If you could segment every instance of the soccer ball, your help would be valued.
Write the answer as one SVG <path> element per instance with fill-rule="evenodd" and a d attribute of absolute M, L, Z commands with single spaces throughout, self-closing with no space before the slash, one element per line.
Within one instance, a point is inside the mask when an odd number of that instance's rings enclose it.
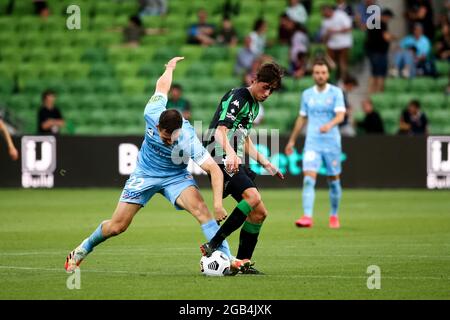
<path fill-rule="evenodd" d="M 218 250 L 214 251 L 210 257 L 203 256 L 200 261 L 200 269 L 202 273 L 207 276 L 223 276 L 229 271 L 230 267 L 230 260 L 227 255 L 222 252 Z"/>

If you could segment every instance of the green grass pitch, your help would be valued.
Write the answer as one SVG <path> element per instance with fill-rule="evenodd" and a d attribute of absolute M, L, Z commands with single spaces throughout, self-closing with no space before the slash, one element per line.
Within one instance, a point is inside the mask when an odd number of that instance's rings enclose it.
<path fill-rule="evenodd" d="M 257 267 L 267 275 L 212 278 L 202 276 L 199 271 L 200 245 L 204 240 L 199 225 L 188 213 L 181 211 L 176 212 L 166 200 L 158 195 L 138 214 L 127 232 L 100 245 L 81 265 L 81 289 L 68 290 L 66 286 L 67 275 L 63 268 L 66 255 L 96 228 L 99 222 L 110 217 L 120 193 L 120 189 L 86 189 L 38 190 L 0 189 L 0 299 L 294 299 L 450 299 L 450 195 L 448 191 L 404 190 L 345 190 L 341 207 L 341 230 L 330 230 L 327 225 L 328 199 L 327 190 L 318 190 L 316 198 L 314 229 L 296 229 L 294 222 L 301 210 L 301 190 L 262 190 L 262 195 L 270 214 L 263 228 L 254 258 Z M 367 286 L 367 268 L 371 265 L 380 266 L 382 288 L 369 290 Z M 234 254 L 237 249 L 238 235 L 237 231 L 229 240 Z M 234 201 L 226 199 L 226 209 L 231 212 Z M 204 195 L 210 206 L 211 191 L 205 190 Z"/>

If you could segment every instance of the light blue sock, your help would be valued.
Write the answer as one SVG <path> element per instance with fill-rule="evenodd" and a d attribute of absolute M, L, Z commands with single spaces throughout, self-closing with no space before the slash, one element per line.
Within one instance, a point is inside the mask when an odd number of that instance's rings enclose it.
<path fill-rule="evenodd" d="M 303 203 L 303 209 L 305 216 L 312 217 L 315 197 L 315 186 L 316 180 L 309 176 L 305 176 L 303 182 L 303 191 L 302 195 Z"/>
<path fill-rule="evenodd" d="M 335 216 L 338 214 L 338 209 L 340 201 L 342 194 L 342 189 L 339 178 L 338 180 L 328 181 L 329 187 L 329 195 L 331 207 L 330 215 Z"/>
<path fill-rule="evenodd" d="M 219 229 L 219 226 L 215 220 L 213 219 L 204 224 L 201 225 L 202 230 L 207 240 L 209 241 L 212 239 Z M 231 259 L 232 257 L 229 246 L 226 240 L 224 240 L 220 246 L 217 249 L 223 252 Z"/>
<path fill-rule="evenodd" d="M 102 222 L 93 233 L 84 241 L 83 240 L 82 246 L 87 252 L 91 252 L 94 248 L 96 246 L 106 240 L 106 239 L 102 234 Z"/>

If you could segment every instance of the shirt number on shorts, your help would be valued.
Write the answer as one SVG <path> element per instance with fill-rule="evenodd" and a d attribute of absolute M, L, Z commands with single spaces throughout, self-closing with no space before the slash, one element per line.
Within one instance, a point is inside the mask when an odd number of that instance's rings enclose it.
<path fill-rule="evenodd" d="M 130 180 L 129 185 L 128 183 L 128 188 L 137 190 L 141 188 L 142 187 L 144 183 L 144 179 L 143 178 L 139 178 L 133 177 Z"/>

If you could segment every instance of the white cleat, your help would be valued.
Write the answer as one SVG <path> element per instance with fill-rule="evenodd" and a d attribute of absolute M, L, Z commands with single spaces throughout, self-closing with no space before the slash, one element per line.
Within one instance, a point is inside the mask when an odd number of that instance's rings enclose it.
<path fill-rule="evenodd" d="M 80 245 L 72 251 L 70 252 L 66 258 L 65 267 L 65 269 L 67 273 L 72 273 L 74 272 L 76 268 L 78 268 L 80 264 L 83 260 L 88 254 L 87 250 L 86 250 Z"/>

